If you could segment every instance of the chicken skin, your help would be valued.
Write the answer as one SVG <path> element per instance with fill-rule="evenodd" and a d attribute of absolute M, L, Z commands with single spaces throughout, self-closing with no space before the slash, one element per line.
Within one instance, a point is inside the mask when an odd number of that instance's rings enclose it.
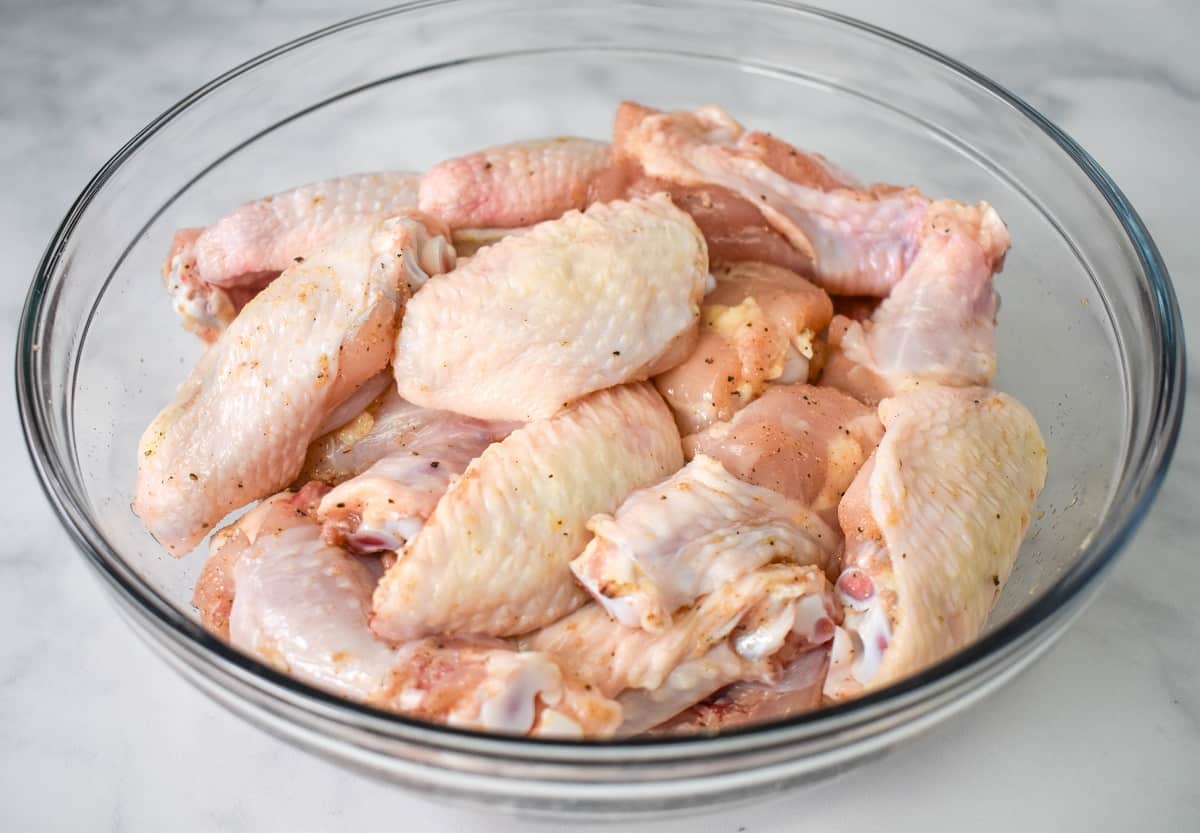
<path fill-rule="evenodd" d="M 1031 413 L 1013 398 L 989 389 L 936 387 L 917 390 L 884 400 L 878 409 L 886 431 L 881 442 L 846 494 L 838 513 L 846 539 L 843 567 L 836 586 L 846 621 L 835 637 L 824 693 L 834 701 L 877 689 L 939 661 L 977 637 L 1012 568 L 1046 474 L 1046 448 Z"/>
<path fill-rule="evenodd" d="M 883 429 L 873 410 L 840 391 L 809 385 L 773 385 L 756 401 L 738 413 L 728 422 L 716 423 L 704 431 L 684 438 L 685 456 L 707 455 L 720 461 L 728 472 L 749 483 L 772 490 L 807 506 L 831 527 L 837 528 L 838 505 L 849 486 L 881 438 Z"/>
<path fill-rule="evenodd" d="M 409 303 L 396 345 L 393 367 L 401 396 L 424 407 L 447 409 L 483 419 L 531 420 L 545 418 L 592 391 L 650 377 L 684 360 L 694 345 L 708 268 L 704 242 L 691 219 L 663 196 L 594 205 L 584 213 L 572 212 L 482 250 L 464 266 L 430 283 Z"/>
<path fill-rule="evenodd" d="M 318 512 L 324 523 L 326 539 L 359 553 L 397 550 L 417 533 L 449 486 L 488 445 L 507 436 L 516 424 L 482 421 L 445 411 L 426 409 L 409 410 L 408 431 L 393 437 L 393 449 L 360 473 L 336 486 L 322 500 Z"/>
<path fill-rule="evenodd" d="M 353 227 L 330 246 L 294 265 L 252 300 L 199 361 L 170 404 L 153 421 L 141 438 L 133 509 L 151 533 L 176 557 L 188 553 L 227 512 L 286 487 L 299 473 L 308 446 L 329 414 L 387 366 L 409 284 L 446 268 L 448 262 L 423 260 L 422 254 L 437 250 L 425 225 L 413 216 L 401 216 Z"/>
<path fill-rule="evenodd" d="M 822 688 L 828 669 L 828 646 L 803 651 L 784 664 L 780 672 L 770 681 L 748 680 L 733 684 L 655 728 L 655 733 L 688 734 L 699 732 L 714 734 L 722 730 L 772 720 L 780 720 L 818 708 L 822 702 Z"/>
<path fill-rule="evenodd" d="M 669 412 L 652 387 L 644 383 L 613 388 L 593 394 L 553 417 L 530 423 L 487 448 L 450 487 L 421 529 L 406 545 L 375 591 L 371 628 L 385 640 L 402 641 L 437 633 L 512 636 L 544 626 L 579 607 L 588 597 L 573 579 L 568 563 L 587 545 L 587 521 L 598 512 L 612 512 L 629 492 L 660 480 L 682 466 L 680 440 Z"/>
<path fill-rule="evenodd" d="M 182 229 L 177 233 L 163 271 L 164 281 L 187 328 L 211 343 L 249 299 L 294 262 L 331 245 L 346 230 L 365 221 L 382 219 L 417 206 L 419 176 L 405 171 L 352 175 L 306 185 L 245 204 L 207 228 Z M 430 243 L 444 247 L 445 239 L 434 237 Z M 429 259 L 445 256 L 429 252 Z"/>
<path fill-rule="evenodd" d="M 229 625 L 230 642 L 279 670 L 349 699 L 420 718 L 462 727 L 517 734 L 549 736 L 606 736 L 621 723 L 621 707 L 566 676 L 548 656 L 518 651 L 498 640 L 430 640 L 393 647 L 375 637 L 367 625 L 375 579 L 365 562 L 323 542 L 319 526 L 308 520 L 279 529 L 264 527 L 234 567 L 236 588 Z"/>
<path fill-rule="evenodd" d="M 651 728 L 733 682 L 754 679 L 769 681 L 779 673 L 778 653 L 825 644 L 831 638 L 838 615 L 826 577 L 818 567 L 776 563 L 753 571 L 708 593 L 664 630 L 653 632 L 620 626 L 599 605 L 590 605 L 524 639 L 522 647 L 550 654 L 564 671 L 621 703 L 625 715 L 619 734 L 635 734 Z"/>
<path fill-rule="evenodd" d="M 610 150 L 606 143 L 571 137 L 560 137 L 497 146 L 438 163 L 421 177 L 418 203 L 421 210 L 438 217 L 453 230 L 522 227 L 558 218 L 568 211 L 584 208 L 590 182 L 610 165 Z"/>
<path fill-rule="evenodd" d="M 866 321 L 860 322 L 838 316 L 830 328 L 831 353 L 820 383 L 837 387 L 872 405 L 887 396 L 921 385 L 973 386 L 990 384 L 996 369 L 995 322 L 997 307 L 992 278 L 998 264 L 996 251 L 989 253 L 953 212 L 931 217 L 934 229 L 925 235 L 922 246 L 903 277 Z M 998 252 L 1007 249 L 1006 233 Z"/>
<path fill-rule="evenodd" d="M 714 268 L 715 287 L 704 299 L 699 340 L 693 352 L 685 361 L 655 378 L 655 384 L 674 412 L 682 433 L 696 433 L 716 421 L 727 420 L 761 394 L 770 382 L 782 384 L 807 382 L 817 334 L 824 330 L 832 317 L 832 304 L 827 294 L 795 273 L 766 263 L 742 262 Z"/>
<path fill-rule="evenodd" d="M 671 625 L 674 613 L 706 594 L 772 561 L 814 565 L 829 570 L 840 541 L 838 535 L 804 506 L 773 491 L 748 484 L 729 474 L 717 460 L 701 454 L 670 478 L 629 495 L 614 515 L 598 514 L 587 523 L 596 536 L 570 565 L 577 578 L 614 620 L 623 625 L 658 632 Z"/>
<path fill-rule="evenodd" d="M 662 113 L 627 103 L 617 117 L 618 133 L 613 139 L 619 155 L 635 160 L 648 176 L 688 186 L 713 185 L 724 187 L 758 208 L 765 220 L 801 252 L 812 258 L 811 279 L 831 293 L 851 295 L 886 295 L 907 271 L 927 235 L 938 228 L 937 217 L 953 212 L 995 261 L 1007 245 L 1007 232 L 994 211 L 985 202 L 972 207 L 946 200 L 934 202 L 914 189 L 879 184 L 864 189 L 822 157 L 795 149 L 766 134 L 749 132 L 718 107 L 704 107 L 697 110 Z"/>

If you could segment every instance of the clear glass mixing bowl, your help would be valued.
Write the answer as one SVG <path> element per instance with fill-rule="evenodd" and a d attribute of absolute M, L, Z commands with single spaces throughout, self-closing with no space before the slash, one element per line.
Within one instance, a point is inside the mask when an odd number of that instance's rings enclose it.
<path fill-rule="evenodd" d="M 29 447 L 48 496 L 129 623 L 186 677 L 234 712 L 310 750 L 424 791 L 505 807 L 608 814 L 662 811 L 728 801 L 837 772 L 980 699 L 1044 652 L 1087 602 L 1160 484 L 1180 424 L 1184 360 L 1178 308 L 1163 264 L 1136 212 L 1096 163 L 1057 128 L 993 82 L 915 43 L 825 12 L 774 2 L 452 0 L 414 3 L 337 25 L 263 55 L 198 90 L 144 129 L 104 166 L 67 214 L 32 283 L 21 327 L 17 355 L 18 394 Z M 554 134 L 608 135 L 615 104 L 624 97 L 667 108 L 721 103 L 741 120 L 825 153 L 865 179 L 917 184 L 928 194 L 990 200 L 1010 225 L 1014 245 L 1001 278 L 999 386 L 1029 404 L 1046 434 L 1051 469 L 1035 520 L 985 636 L 966 650 L 896 686 L 851 703 L 781 722 L 710 737 L 599 742 L 550 742 L 487 736 L 430 725 L 345 702 L 272 671 L 203 632 L 188 599 L 203 555 L 176 561 L 162 552 L 129 511 L 137 439 L 200 352 L 198 343 L 178 326 L 158 276 L 174 228 L 207 222 L 243 200 L 342 172 L 393 168 L 416 169 L 487 143 Z"/>

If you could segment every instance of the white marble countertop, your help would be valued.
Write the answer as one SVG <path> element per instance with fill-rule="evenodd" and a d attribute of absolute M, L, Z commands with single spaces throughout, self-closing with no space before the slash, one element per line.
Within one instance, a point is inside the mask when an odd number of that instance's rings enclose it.
<path fill-rule="evenodd" d="M 637 826 L 652 831 L 821 831 L 1197 830 L 1200 826 L 1200 614 L 1191 596 L 1200 582 L 1196 494 L 1200 492 L 1200 358 L 1193 352 L 1188 418 L 1173 470 L 1156 505 L 1092 608 L 1035 668 L 988 700 L 880 761 L 815 791 L 706 817 Z M 437 805 L 301 753 L 231 716 L 189 687 L 146 649 L 121 622 L 50 511 L 28 464 L 11 395 L 0 402 L 0 436 L 9 468 L 2 487 L 5 544 L 0 557 L 0 829 L 106 831 L 227 830 L 333 831 L 562 830 L 565 826 L 483 816 Z M 249 56 L 357 10 L 353 3 L 332 14 L 320 0 L 223 0 L 203 3 L 145 0 L 3 0 L 0 20 L 0 261 L 11 290 L 0 301 L 0 340 L 11 345 L 27 281 L 55 226 L 87 179 L 127 137 L 193 87 Z M 1188 0 L 1142 3 L 1035 0 L 979 5 L 943 0 L 850 0 L 838 9 L 907 35 L 959 58 L 1022 95 L 1079 140 L 1123 187 L 1157 239 L 1174 277 L 1194 343 L 1200 336 L 1200 252 L 1195 243 L 1195 184 L 1200 178 L 1200 63 L 1193 38 L 1200 27 L 1200 7 Z"/>

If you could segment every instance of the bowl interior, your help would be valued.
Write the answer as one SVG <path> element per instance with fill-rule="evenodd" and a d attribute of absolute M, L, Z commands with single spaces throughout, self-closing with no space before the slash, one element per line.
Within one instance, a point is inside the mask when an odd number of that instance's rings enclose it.
<path fill-rule="evenodd" d="M 918 185 L 926 194 L 992 202 L 1010 227 L 1014 245 L 996 285 L 1001 296 L 998 387 L 1019 397 L 1037 416 L 1049 449 L 1049 477 L 1016 568 L 988 626 L 994 628 L 1019 614 L 1076 564 L 1110 505 L 1126 468 L 1131 438 L 1162 379 L 1152 297 L 1137 280 L 1144 267 L 1110 206 L 1067 152 L 1008 103 L 923 55 L 832 21 L 765 6 L 756 24 L 716 6 L 691 17 L 638 6 L 640 18 L 629 23 L 588 9 L 477 3 L 471 10 L 489 21 L 483 28 L 458 6 L 429 7 L 416 22 L 395 15 L 344 29 L 291 50 L 196 98 L 154 129 L 110 174 L 74 227 L 54 266 L 56 280 L 41 341 L 48 432 L 62 454 L 72 499 L 127 567 L 185 616 L 196 618 L 189 601 L 203 551 L 178 561 L 165 554 L 130 512 L 138 437 L 201 353 L 199 344 L 179 326 L 158 275 L 175 228 L 206 224 L 243 201 L 310 181 L 352 171 L 424 168 L 442 158 L 491 143 L 555 134 L 607 137 L 616 103 L 626 97 L 666 109 L 720 103 L 741 121 L 823 154 L 865 179 Z M 713 32 L 740 32 L 714 44 Z M 457 27 L 455 38 L 428 36 Z"/>

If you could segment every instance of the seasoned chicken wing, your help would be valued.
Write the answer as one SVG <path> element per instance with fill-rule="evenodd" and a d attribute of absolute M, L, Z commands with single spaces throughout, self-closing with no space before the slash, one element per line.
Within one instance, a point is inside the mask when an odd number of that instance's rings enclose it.
<path fill-rule="evenodd" d="M 300 471 L 307 447 L 329 414 L 387 366 L 410 280 L 446 269 L 447 261 L 424 259 L 423 253 L 437 251 L 424 224 L 410 216 L 400 216 L 351 228 L 330 246 L 294 265 L 254 298 L 199 361 L 172 401 L 153 421 L 141 438 L 133 508 L 151 533 L 174 555 L 187 554 L 228 511 L 285 488 Z"/>
<path fill-rule="evenodd" d="M 230 642 L 283 672 L 350 699 L 413 716 L 464 727 L 519 734 L 602 737 L 615 731 L 621 720 L 621 707 L 564 675 L 547 655 L 517 651 L 500 640 L 428 640 L 393 648 L 373 635 L 367 624 L 375 577 L 366 562 L 322 541 L 320 527 L 310 521 L 281 529 L 264 528 L 235 566 L 236 586 L 229 629 Z"/>
<path fill-rule="evenodd" d="M 824 644 L 831 638 L 838 615 L 825 574 L 818 567 L 777 564 L 760 568 L 705 595 L 692 608 L 674 619 L 671 625 L 658 633 L 624 627 L 612 620 L 601 606 L 590 605 L 526 638 L 522 647 L 548 653 L 565 671 L 621 703 L 625 713 L 620 734 L 632 734 L 651 728 L 736 680 L 772 680 L 780 670 L 774 659 L 778 653 Z"/>
<path fill-rule="evenodd" d="M 766 263 L 744 262 L 714 268 L 715 287 L 704 299 L 699 340 L 691 355 L 682 363 L 655 378 L 654 383 L 673 410 L 682 433 L 698 432 L 716 421 L 727 420 L 761 394 L 769 382 L 784 384 L 808 382 L 810 361 L 814 356 L 815 336 L 824 330 L 832 316 L 832 303 L 825 292 L 794 273 Z"/>
<path fill-rule="evenodd" d="M 192 602 L 199 612 L 201 623 L 216 636 L 229 639 L 229 619 L 234 597 L 234 571 L 237 563 L 254 542 L 261 531 L 280 532 L 293 526 L 312 524 L 304 505 L 309 493 L 283 492 L 264 500 L 228 526 L 214 533 L 210 542 L 209 557 L 196 581 Z"/>
<path fill-rule="evenodd" d="M 614 734 L 623 722 L 621 705 L 563 672 L 551 657 L 541 652 L 514 651 L 512 646 L 499 640 L 430 638 L 403 645 L 396 651 L 396 660 L 382 685 L 368 699 L 372 705 L 452 726 L 539 737 L 578 738 L 605 738 Z"/>
<path fill-rule="evenodd" d="M 832 293 L 857 295 L 886 295 L 908 269 L 928 234 L 937 229 L 939 216 L 954 212 L 994 260 L 998 260 L 1007 244 L 1007 233 L 997 215 L 985 202 L 972 207 L 946 200 L 935 203 L 914 189 L 879 184 L 864 189 L 821 157 L 797 150 L 765 134 L 749 132 L 716 106 L 662 114 L 633 104 L 617 117 L 619 132 L 613 139 L 619 156 L 635 160 L 647 175 L 689 186 L 714 185 L 728 189 L 758 208 L 765 219 L 799 251 L 812 257 L 812 280 Z"/>
<path fill-rule="evenodd" d="M 921 247 L 903 277 L 866 321 L 858 322 L 839 316 L 830 327 L 831 352 L 820 382 L 843 390 L 872 405 L 888 395 L 922 385 L 972 386 L 990 384 L 996 368 L 995 321 L 997 306 L 992 279 L 996 267 L 995 252 L 989 253 L 951 210 L 943 214 L 931 212 L 933 229 L 924 236 Z M 1007 248 L 1007 233 L 1000 229 L 995 236 L 1003 236 L 1003 245 L 996 245 L 1000 252 Z"/>
<path fill-rule="evenodd" d="M 398 549 L 416 534 L 449 486 L 488 445 L 507 436 L 517 425 L 479 420 L 446 411 L 427 409 L 409 409 L 405 426 L 408 430 L 393 436 L 392 450 L 360 473 L 336 486 L 322 501 L 318 511 L 324 523 L 326 539 L 356 552 L 364 553 Z M 396 408 L 392 408 L 392 429 L 401 421 L 394 419 Z M 387 414 L 389 403 L 385 400 L 382 413 Z"/>
<path fill-rule="evenodd" d="M 352 225 L 384 218 L 416 206 L 419 175 L 402 171 L 353 175 L 306 185 L 245 204 L 207 228 L 184 229 L 177 233 L 163 271 L 164 280 L 187 327 L 211 342 L 256 292 L 296 261 L 329 246 Z M 446 247 L 445 238 L 430 238 L 431 245 Z"/>
<path fill-rule="evenodd" d="M 432 447 L 450 438 L 465 435 L 489 436 L 494 441 L 502 438 L 521 425 L 517 422 L 479 420 L 452 412 L 421 407 L 404 400 L 396 390 L 390 369 L 383 374 L 385 383 L 383 392 L 363 408 L 344 419 L 309 445 L 303 469 L 296 481 L 301 483 L 315 480 L 335 485 L 364 472 L 377 462 L 393 453 L 414 447 Z"/>
<path fill-rule="evenodd" d="M 549 419 L 532 422 L 486 449 L 451 486 L 417 535 L 409 541 L 376 589 L 372 627 L 383 638 L 397 642 L 437 633 L 507 636 L 523 633 L 547 624 L 580 606 L 587 597 L 574 581 L 568 564 L 588 543 L 587 520 L 599 512 L 612 512 L 630 491 L 657 482 L 683 465 L 678 435 L 668 410 L 649 384 L 637 384 L 599 391 Z"/>
<path fill-rule="evenodd" d="M 671 625 L 675 612 L 723 585 L 772 561 L 815 565 L 829 571 L 841 538 L 802 504 L 772 491 L 743 482 L 727 472 L 717 460 L 700 454 L 672 477 L 631 494 L 612 515 L 598 514 L 587 523 L 595 537 L 571 564 L 572 572 L 611 616 L 622 625 L 658 632 Z"/>
<path fill-rule="evenodd" d="M 1014 398 L 987 388 L 923 388 L 883 401 L 878 409 L 886 430 L 877 450 L 855 480 L 838 510 L 847 545 L 836 590 L 845 610 L 845 624 L 835 637 L 824 695 L 837 700 L 883 686 L 935 663 L 977 637 L 1011 569 L 1046 475 L 1046 448 L 1032 415 Z"/>
<path fill-rule="evenodd" d="M 490 419 L 528 420 L 547 417 L 587 393 L 624 382 L 645 379 L 683 360 L 694 344 L 708 269 L 704 241 L 690 218 L 663 197 L 593 205 L 586 213 L 572 212 L 482 250 L 465 265 L 425 287 L 408 306 L 395 350 L 394 369 L 400 393 L 414 403 Z"/>
<path fill-rule="evenodd" d="M 776 491 L 810 508 L 830 526 L 836 527 L 839 501 L 883 435 L 882 427 L 873 410 L 840 391 L 809 385 L 772 385 L 760 398 L 736 414 L 731 421 L 716 423 L 702 432 L 683 438 L 686 457 L 704 454 L 716 458 L 730 472 L 744 481 Z"/>
<path fill-rule="evenodd" d="M 453 229 L 510 228 L 526 226 L 557 218 L 570 210 L 584 208 L 590 182 L 610 165 L 610 149 L 606 143 L 571 136 L 501 145 L 442 162 L 432 167 L 420 180 L 419 207 L 441 219 Z"/>

